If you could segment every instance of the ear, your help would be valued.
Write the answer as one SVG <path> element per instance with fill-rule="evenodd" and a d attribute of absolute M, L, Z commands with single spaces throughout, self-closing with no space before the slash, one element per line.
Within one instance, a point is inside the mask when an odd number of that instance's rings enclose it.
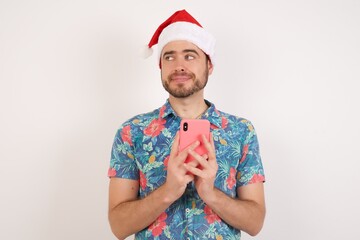
<path fill-rule="evenodd" d="M 211 75 L 213 71 L 214 66 L 213 65 L 210 59 L 206 60 L 208 61 L 208 65 L 207 63 L 209 75 Z"/>

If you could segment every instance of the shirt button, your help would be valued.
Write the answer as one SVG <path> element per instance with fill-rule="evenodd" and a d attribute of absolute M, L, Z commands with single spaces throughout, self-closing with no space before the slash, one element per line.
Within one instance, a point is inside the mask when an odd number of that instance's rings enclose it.
<path fill-rule="evenodd" d="M 188 208 L 186 208 L 186 213 L 189 213 L 190 211 L 190 209 Z"/>
<path fill-rule="evenodd" d="M 187 236 L 187 240 L 190 240 L 189 236 L 188 238 Z"/>

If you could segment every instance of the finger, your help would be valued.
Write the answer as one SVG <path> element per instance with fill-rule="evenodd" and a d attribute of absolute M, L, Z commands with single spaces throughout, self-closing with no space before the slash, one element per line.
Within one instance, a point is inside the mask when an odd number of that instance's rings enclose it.
<path fill-rule="evenodd" d="M 210 142 L 208 141 L 204 135 L 202 135 L 203 142 L 208 152 L 209 158 L 210 161 L 216 159 L 215 148 L 213 137 L 212 133 L 210 133 Z"/>
<path fill-rule="evenodd" d="M 198 168 L 191 166 L 188 164 L 184 163 L 184 167 L 186 168 L 188 172 L 192 173 L 192 174 L 197 176 L 201 178 L 205 178 L 205 174 L 204 171 L 203 171 Z"/>
<path fill-rule="evenodd" d="M 183 150 L 178 153 L 178 158 L 181 163 L 185 162 L 186 159 L 188 155 L 188 151 L 191 150 L 193 150 L 200 145 L 200 142 L 198 141 L 196 141 L 190 145 Z"/>
<path fill-rule="evenodd" d="M 193 167 L 197 167 L 199 164 L 199 162 L 195 159 L 193 159 L 190 161 L 186 163 Z"/>
<path fill-rule="evenodd" d="M 179 131 L 178 131 L 175 136 L 175 138 L 173 142 L 173 144 L 171 148 L 170 156 L 169 161 L 171 161 L 174 166 L 178 166 L 178 167 L 186 160 L 187 156 L 188 153 L 186 151 L 185 154 L 182 150 L 182 152 L 179 152 L 179 148 L 180 138 Z"/>
<path fill-rule="evenodd" d="M 190 174 L 186 174 L 184 178 L 184 180 L 186 183 L 187 184 L 193 181 L 194 179 L 194 175 Z"/>
<path fill-rule="evenodd" d="M 170 156 L 170 158 L 175 158 L 177 156 L 179 149 L 178 151 L 179 145 L 179 132 L 177 132 L 174 139 L 171 149 Z"/>
<path fill-rule="evenodd" d="M 199 146 L 200 145 L 200 141 L 198 140 L 195 141 L 190 145 L 183 150 L 189 150 L 189 149 L 193 150 Z"/>
<path fill-rule="evenodd" d="M 194 157 L 194 161 L 195 159 L 201 166 L 205 168 L 206 167 L 208 166 L 207 156 L 206 154 L 202 156 L 201 156 L 193 150 L 189 149 L 189 154 Z"/>

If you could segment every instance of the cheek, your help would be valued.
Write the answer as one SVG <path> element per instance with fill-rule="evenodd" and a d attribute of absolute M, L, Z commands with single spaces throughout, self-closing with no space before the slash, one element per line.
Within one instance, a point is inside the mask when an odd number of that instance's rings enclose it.
<path fill-rule="evenodd" d="M 172 63 L 167 61 L 166 62 L 162 62 L 161 65 L 161 69 L 164 71 L 169 71 L 169 69 L 173 68 Z"/>
<path fill-rule="evenodd" d="M 160 74 L 161 74 L 161 78 L 162 82 L 166 81 L 166 79 L 167 79 L 169 74 L 163 69 L 165 68 L 162 68 Z"/>
<path fill-rule="evenodd" d="M 170 68 L 169 64 L 162 64 L 161 69 L 161 76 L 166 78 L 171 72 L 171 66 Z"/>

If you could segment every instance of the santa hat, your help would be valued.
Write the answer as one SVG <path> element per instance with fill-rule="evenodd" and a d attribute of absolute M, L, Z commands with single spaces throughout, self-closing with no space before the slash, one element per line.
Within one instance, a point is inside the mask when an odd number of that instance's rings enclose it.
<path fill-rule="evenodd" d="M 158 59 L 160 59 L 161 52 L 164 46 L 168 43 L 172 41 L 181 40 L 185 40 L 190 42 L 194 44 L 198 47 L 207 55 L 208 55 L 212 63 L 214 64 L 215 38 L 201 26 L 199 22 L 194 18 L 185 10 L 181 10 L 176 12 L 158 27 L 150 41 L 147 46 L 147 49 L 144 57 L 149 57 L 152 53 L 152 47 L 158 43 Z"/>

